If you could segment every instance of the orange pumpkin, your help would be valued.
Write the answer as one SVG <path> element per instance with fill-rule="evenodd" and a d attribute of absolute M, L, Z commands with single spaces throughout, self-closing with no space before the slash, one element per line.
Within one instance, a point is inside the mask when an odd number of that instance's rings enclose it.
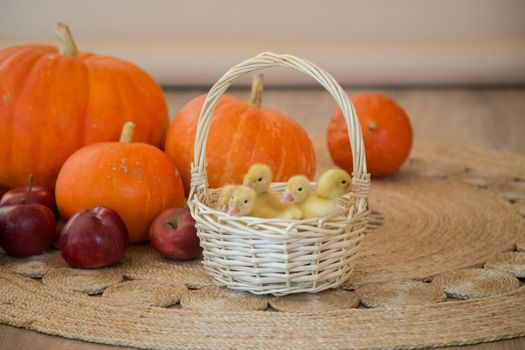
<path fill-rule="evenodd" d="M 166 209 L 174 207 L 183 207 L 185 202 L 183 185 L 178 171 L 170 157 L 156 147 L 143 143 L 128 143 L 131 139 L 130 130 L 132 124 L 127 123 L 123 130 L 121 142 L 109 142 L 95 143 L 84 147 L 72 154 L 64 164 L 58 176 L 56 186 L 56 199 L 58 208 L 63 218 L 67 219 L 80 210 L 101 205 L 109 207 L 118 212 L 126 224 L 129 234 L 130 243 L 149 240 L 149 228 L 151 223 L 158 214 Z"/>
<path fill-rule="evenodd" d="M 366 154 L 367 168 L 371 175 L 377 177 L 384 176 L 394 173 L 408 158 L 412 146 L 413 136 L 413 131 L 407 114 L 395 101 L 384 95 L 372 92 L 365 92 L 350 96 L 360 122 Z M 351 173 L 353 168 L 351 148 L 346 125 L 340 108 L 334 113 L 327 130 L 327 141 L 330 154 L 334 163 Z"/>
<path fill-rule="evenodd" d="M 316 160 L 313 145 L 304 129 L 297 123 L 280 112 L 260 107 L 263 86 L 261 76 L 256 76 L 252 88 L 251 102 L 247 103 L 229 95 L 223 95 L 217 103 L 207 140 L 207 174 L 210 187 L 217 188 L 229 183 L 241 183 L 244 175 L 252 163 L 264 163 L 269 165 L 273 172 L 273 181 L 287 181 L 292 175 L 303 174 L 310 178 L 314 177 L 316 169 Z M 188 102 L 175 116 L 167 135 L 165 147 L 166 152 L 173 158 L 177 167 L 181 172 L 186 191 L 190 189 L 190 168 L 194 158 L 194 147 L 198 117 L 206 96 L 202 95 Z"/>
<path fill-rule="evenodd" d="M 9 188 L 25 185 L 29 173 L 34 174 L 35 184 L 54 187 L 57 174 L 64 161 L 76 150 L 90 142 L 117 141 L 124 121 L 131 120 L 138 126 L 134 140 L 153 144 L 161 148 L 169 122 L 167 106 L 160 87 L 146 72 L 134 65 L 117 58 L 78 52 L 67 27 L 58 24 L 57 31 L 60 41 L 59 48 L 47 45 L 28 45 L 12 47 L 0 50 L 0 184 Z"/>

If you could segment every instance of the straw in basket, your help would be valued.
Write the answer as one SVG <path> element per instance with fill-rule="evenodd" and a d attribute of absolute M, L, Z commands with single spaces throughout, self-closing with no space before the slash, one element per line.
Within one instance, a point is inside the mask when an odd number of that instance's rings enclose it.
<path fill-rule="evenodd" d="M 199 116 L 194 153 L 195 157 L 191 172 L 191 188 L 188 205 L 196 222 L 197 231 L 203 250 L 203 263 L 217 285 L 258 294 L 283 295 L 302 292 L 316 292 L 337 287 L 347 280 L 351 274 L 368 219 L 369 212 L 367 200 L 370 178 L 366 170 L 365 154 L 361 131 L 356 113 L 345 92 L 329 74 L 312 63 L 294 56 L 269 53 L 263 53 L 233 67 L 210 89 Z M 353 168 L 352 181 L 362 189 L 358 194 L 350 193 L 340 198 L 338 212 L 328 217 L 301 220 L 267 219 L 246 216 L 234 217 L 214 209 L 220 190 L 208 188 L 206 169 L 206 143 L 216 103 L 235 79 L 244 74 L 271 66 L 278 66 L 297 70 L 312 77 L 330 93 L 341 108 L 348 128 L 353 156 Z M 286 183 L 273 183 L 271 187 L 278 192 L 285 190 Z"/>

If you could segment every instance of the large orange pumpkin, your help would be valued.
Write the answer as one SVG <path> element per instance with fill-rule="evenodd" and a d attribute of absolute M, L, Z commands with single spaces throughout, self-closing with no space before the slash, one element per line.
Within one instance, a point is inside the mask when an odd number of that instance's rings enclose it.
<path fill-rule="evenodd" d="M 57 31 L 60 41 L 60 48 L 47 45 L 23 45 L 0 50 L 0 184 L 9 188 L 25 185 L 29 173 L 33 174 L 36 184 L 54 187 L 59 169 L 68 156 L 84 145 L 95 142 L 118 140 L 121 128 L 125 121 L 131 120 L 138 126 L 134 140 L 153 144 L 161 148 L 169 122 L 167 106 L 160 87 L 146 72 L 134 65 L 117 58 L 78 52 L 67 27 L 58 24 Z"/>
<path fill-rule="evenodd" d="M 171 158 L 157 148 L 144 143 L 131 143 L 130 124 L 127 124 L 123 130 L 121 142 L 109 142 L 95 143 L 84 147 L 74 153 L 67 159 L 59 173 L 56 185 L 56 199 L 58 208 L 63 218 L 67 219 L 80 210 L 101 205 L 109 207 L 118 212 L 126 224 L 128 230 L 131 243 L 149 240 L 149 228 L 151 223 L 158 214 L 166 209 L 174 207 L 183 207 L 185 202 L 183 185 L 178 172 Z"/>
<path fill-rule="evenodd" d="M 412 146 L 413 133 L 409 118 L 403 108 L 390 98 L 382 94 L 371 92 L 365 92 L 351 96 L 351 100 L 354 106 L 360 122 L 366 154 L 367 168 L 371 175 L 379 177 L 391 174 L 401 167 L 408 157 Z M 352 173 L 352 154 L 346 125 L 340 108 L 333 115 L 327 130 L 327 141 L 330 154 L 335 164 Z"/>
<path fill-rule="evenodd" d="M 207 141 L 207 174 L 210 187 L 217 188 L 229 183 L 240 183 L 252 163 L 264 163 L 270 166 L 273 172 L 273 181 L 287 181 L 292 175 L 303 174 L 310 178 L 314 177 L 316 169 L 316 158 L 312 143 L 304 129 L 297 123 L 280 112 L 260 107 L 262 92 L 262 77 L 256 76 L 252 89 L 252 102 L 247 103 L 229 95 L 223 95 L 218 101 L 213 117 Z M 188 102 L 175 116 L 167 135 L 165 147 L 166 152 L 172 157 L 181 173 L 185 189 L 189 192 L 190 180 L 190 166 L 194 159 L 194 147 L 198 117 L 206 96 L 202 95 Z"/>

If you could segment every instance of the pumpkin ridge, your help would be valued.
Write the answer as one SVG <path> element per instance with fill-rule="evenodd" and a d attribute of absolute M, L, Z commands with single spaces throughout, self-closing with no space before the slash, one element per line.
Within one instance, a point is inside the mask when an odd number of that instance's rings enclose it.
<path fill-rule="evenodd" d="M 278 126 L 281 128 L 280 134 L 287 136 L 283 137 L 279 137 L 281 151 L 279 153 L 280 160 L 279 169 L 274 175 L 274 181 L 279 182 L 286 181 L 285 174 L 290 176 L 288 168 L 290 168 L 291 160 L 287 158 L 285 152 L 282 150 L 288 149 L 293 150 L 293 154 L 302 154 L 296 151 L 301 148 L 295 141 L 294 129 L 290 123 L 291 119 L 283 115 Z M 293 162 L 295 164 L 299 164 L 298 159 L 294 159 Z M 275 115 L 276 118 L 279 117 L 280 113 Z"/>
<path fill-rule="evenodd" d="M 33 54 L 34 56 L 25 65 L 30 65 L 31 69 L 29 70 L 21 70 L 21 74 L 24 79 L 21 79 L 22 83 L 19 88 L 11 89 L 13 91 L 9 91 L 9 97 L 11 105 L 5 114 L 6 116 L 3 123 L 5 130 L 12 130 L 15 119 L 17 109 L 19 102 L 18 98 L 27 86 L 27 78 L 34 68 L 37 62 L 44 57 L 45 53 L 34 53 L 30 47 L 22 45 L 20 51 L 14 50 L 10 54 L 6 55 L 0 63 L 0 71 L 4 65 L 4 69 L 11 71 L 10 63 L 19 62 L 18 57 L 23 57 L 28 54 Z M 4 159 L 5 164 L 12 164 L 12 162 L 16 153 L 13 149 L 14 146 L 12 140 L 14 136 L 7 133 L 7 138 L 3 140 L 4 145 L 2 147 L 5 153 L 1 159 Z M 8 184 L 12 187 L 22 184 L 16 184 Z M 10 74 L 18 73 L 16 71 Z M 1 102 L 0 103 L 3 103 L 3 97 Z M 6 176 L 3 173 L 2 176 Z"/>
<path fill-rule="evenodd" d="M 247 110 L 247 112 L 249 108 L 257 108 L 258 110 L 263 112 L 263 118 L 261 118 L 262 122 L 266 125 L 257 127 L 257 133 L 253 145 L 254 150 L 257 150 L 259 144 L 261 139 L 261 135 L 263 132 L 263 130 L 267 130 L 267 116 L 265 110 L 260 107 L 254 107 L 253 105 L 249 105 Z M 250 165 L 254 164 L 255 160 L 256 152 L 252 152 L 251 154 Z"/>
<path fill-rule="evenodd" d="M 124 70 L 120 69 L 116 72 L 113 70 L 107 70 L 106 65 L 94 60 L 90 62 L 93 66 L 97 65 L 97 69 L 101 69 L 104 73 L 101 78 L 101 74 L 96 78 L 101 79 L 103 79 L 103 84 L 111 84 L 112 91 L 116 91 L 114 106 L 116 110 L 120 111 L 120 114 L 111 116 L 107 115 L 106 117 L 118 120 L 120 125 L 124 125 L 125 122 L 133 120 L 129 116 L 129 107 L 126 101 L 125 96 L 123 93 L 123 87 L 127 87 L 127 83 L 122 74 Z M 119 140 L 121 130 L 120 128 L 116 128 L 111 136 L 111 141 L 116 142 Z M 136 129 L 135 134 L 134 139 L 136 139 Z"/>
<path fill-rule="evenodd" d="M 2 60 L 0 62 L 0 70 L 2 70 L 2 66 L 6 65 L 5 69 L 11 71 L 11 74 L 13 74 L 9 65 L 13 61 L 18 61 L 18 56 L 24 56 L 31 53 L 35 56 L 25 64 L 31 66 L 31 70 L 22 70 L 23 75 L 21 81 L 24 81 L 21 85 L 21 89 L 15 89 L 15 91 L 11 91 L 9 95 L 10 97 L 10 101 L 14 101 L 14 106 L 12 107 L 12 111 L 16 111 L 16 106 L 18 101 L 18 97 L 23 93 L 27 86 L 28 78 L 35 68 L 36 64 L 40 60 L 45 57 L 45 52 L 32 53 L 32 49 L 28 48 L 23 51 L 15 51 L 8 55 Z"/>
<path fill-rule="evenodd" d="M 15 120 L 19 114 L 19 109 L 24 106 L 19 102 L 23 102 L 17 97 L 24 96 L 30 87 L 31 78 L 38 70 L 40 62 L 47 58 L 47 53 L 43 52 L 32 62 L 30 70 L 27 73 L 18 94 L 14 100 L 15 105 L 13 107 L 12 111 L 9 116 L 10 117 L 8 123 L 10 129 L 12 129 L 14 124 Z M 9 165 L 13 159 L 12 157 L 17 153 L 13 148 L 15 145 L 14 139 L 13 137 L 9 143 L 8 158 L 7 157 Z M 39 144 L 39 138 L 36 134 L 31 137 L 35 139 L 38 138 L 37 142 L 31 142 L 31 154 L 34 155 L 35 144 Z M 41 158 L 33 156 L 32 169 L 28 172 L 32 173 L 37 166 L 38 168 L 37 160 Z M 16 183 L 15 185 L 23 185 L 20 183 Z M 36 183 L 40 183 L 38 178 Z"/>
<path fill-rule="evenodd" d="M 145 195 L 145 197 L 142 203 L 137 203 L 137 205 L 140 205 L 145 216 L 146 217 L 151 217 L 150 210 L 152 195 L 150 189 L 143 186 L 141 186 L 142 190 Z M 143 164 L 147 164 L 149 160 L 144 157 L 144 152 L 141 147 L 144 144 L 140 143 L 131 143 L 129 146 L 133 147 L 139 158 L 138 162 Z M 164 198 L 162 200 L 162 206 L 166 208 Z M 150 174 L 143 174 L 144 178 L 150 177 Z M 142 167 L 143 171 L 148 170 L 146 167 Z M 149 227 L 151 222 L 146 225 Z M 137 144 L 140 145 L 137 148 Z"/>
<path fill-rule="evenodd" d="M 283 176 L 283 172 L 286 165 L 286 156 L 284 150 L 284 143 L 282 137 L 279 137 L 274 141 L 278 143 L 279 155 L 280 158 L 279 163 L 279 168 L 273 173 L 273 177 L 272 181 L 274 182 Z M 267 108 L 264 112 L 265 119 L 269 121 L 271 130 L 277 126 L 277 127 L 281 128 L 280 123 L 287 118 L 279 112 Z M 286 133 L 288 137 L 289 136 L 294 133 L 290 130 Z M 280 130 L 278 134 L 281 134 Z"/>
<path fill-rule="evenodd" d="M 51 117 L 39 121 L 47 126 L 48 131 L 43 128 L 37 133 L 36 142 L 32 142 L 33 150 L 31 154 L 37 159 L 50 159 L 50 150 L 54 153 L 51 157 L 56 165 L 52 170 L 48 167 L 46 161 L 37 163 L 35 172 L 56 179 L 62 163 L 74 152 L 70 150 L 65 153 L 60 143 L 54 143 L 55 152 L 47 147 L 41 147 L 49 138 L 60 139 L 60 135 L 64 135 L 61 143 L 71 145 L 77 149 L 83 146 L 83 138 L 85 118 L 73 118 L 80 113 L 85 112 L 88 101 L 84 93 L 84 87 L 87 82 L 87 68 L 82 61 L 67 56 L 56 54 L 44 68 L 50 72 L 45 97 L 46 105 L 42 108 L 42 112 Z M 57 101 L 55 96 L 60 95 L 66 86 L 71 95 L 66 92 Z M 73 85 L 69 90 L 67 86 L 69 85 Z M 55 103 L 59 103 L 59 109 Z"/>
<path fill-rule="evenodd" d="M 286 140 L 283 141 L 282 149 L 287 149 L 294 150 L 298 157 L 304 156 L 302 148 L 302 143 L 298 142 L 297 131 L 302 128 L 301 126 L 296 123 L 290 118 L 285 118 L 281 124 L 281 128 L 283 128 L 286 135 Z M 286 176 L 291 177 L 292 169 L 290 159 L 286 160 L 286 156 L 283 151 L 280 156 L 283 158 L 280 175 L 278 179 L 281 181 L 287 181 Z M 302 162 L 300 162 L 301 158 L 293 160 L 299 164 L 300 164 L 299 168 L 304 169 Z"/>
<path fill-rule="evenodd" d="M 114 83 L 114 79 L 109 79 L 105 76 L 106 72 L 97 65 L 93 65 L 92 62 L 82 59 L 80 59 L 87 69 L 88 75 L 87 74 L 90 90 L 87 102 L 87 114 L 84 115 L 84 123 L 86 127 L 83 138 L 83 145 L 87 145 L 94 142 L 104 142 L 117 141 L 120 133 L 120 129 L 112 130 L 112 135 L 106 135 L 107 131 L 112 129 L 111 125 L 103 130 L 98 130 L 101 128 L 98 124 L 102 116 L 119 120 L 118 125 L 124 125 L 120 115 L 113 116 L 109 116 L 97 110 L 97 106 L 101 104 L 100 99 L 97 94 L 92 92 L 91 90 L 101 85 L 110 90 L 113 91 L 113 101 L 108 105 L 107 101 L 104 101 L 106 109 L 112 108 L 116 110 L 120 107 L 120 102 L 119 98 L 114 91 L 121 92 Z M 90 132 L 86 132 L 91 129 L 96 129 L 96 133 Z M 100 74 L 101 70 L 105 74 Z"/>
<path fill-rule="evenodd" d="M 96 55 L 98 54 L 88 51 L 79 51 L 76 57 L 75 58 L 83 62 L 84 64 L 89 65 L 90 65 L 93 60 L 94 62 L 97 58 L 101 57 L 105 57 L 104 56 Z"/>
<path fill-rule="evenodd" d="M 155 134 L 156 132 L 152 126 L 152 118 L 141 119 L 139 123 L 147 123 L 147 125 L 142 125 L 142 130 L 147 130 L 148 132 L 145 136 L 145 141 L 154 142 L 158 149 L 164 148 L 163 147 L 169 123 L 169 118 L 165 118 L 162 122 L 162 129 L 158 138 Z M 124 75 L 136 86 L 141 87 L 145 84 L 149 84 L 149 91 L 155 84 L 155 88 L 160 90 L 160 93 L 163 94 L 162 91 L 156 82 L 152 80 L 145 80 L 140 81 L 136 78 L 140 70 L 141 75 L 143 75 L 143 71 L 133 64 L 126 62 L 129 66 L 130 69 L 123 70 Z M 144 96 L 148 96 L 147 101 L 151 101 L 155 97 L 150 94 L 145 95 L 142 89 L 133 89 L 133 92 L 136 96 L 138 100 L 144 100 Z M 165 110 L 165 114 L 169 116 L 165 100 L 164 101 L 163 105 Z M 158 117 L 159 110 L 155 110 L 155 114 L 152 113 L 151 116 Z M 158 145 L 157 144 L 157 139 L 159 140 Z M 150 102 L 148 105 L 152 105 Z M 151 110 L 151 106 L 148 108 Z"/>
<path fill-rule="evenodd" d="M 138 69 L 142 70 L 143 69 L 130 61 L 114 56 L 108 55 L 102 55 L 92 54 L 89 51 L 83 54 L 91 54 L 86 56 L 82 58 L 83 61 L 90 64 L 96 64 L 104 66 L 111 66 L 111 68 L 115 68 L 115 65 L 119 67 L 126 66 L 131 66 Z"/>
<path fill-rule="evenodd" d="M 97 55 L 93 53 L 87 52 L 81 52 L 80 54 L 79 52 L 79 57 L 84 63 L 89 64 L 95 64 L 99 65 L 102 63 L 99 61 L 103 61 L 109 58 L 112 59 L 118 59 L 113 57 L 104 55 Z"/>
<path fill-rule="evenodd" d="M 128 116 L 129 111 L 128 106 L 125 102 L 123 91 L 120 87 L 123 85 L 125 86 L 127 84 L 120 84 L 120 81 L 124 81 L 122 74 L 118 74 L 116 78 L 111 76 L 111 81 L 114 87 L 118 91 L 117 98 L 117 105 L 119 110 L 124 113 L 120 115 L 115 117 L 121 120 L 121 124 L 123 124 L 128 120 L 132 120 Z M 117 142 L 120 135 L 120 131 L 118 135 L 116 140 Z M 121 73 L 123 72 L 118 72 Z"/>
<path fill-rule="evenodd" d="M 230 146 L 226 155 L 225 159 L 230 160 L 233 151 L 237 149 L 236 144 L 237 139 L 233 136 L 239 134 L 239 131 L 242 127 L 243 119 L 248 119 L 244 116 L 246 116 L 249 105 L 245 103 L 243 110 L 234 117 L 238 119 L 234 133 L 231 135 L 232 139 L 231 148 Z M 224 183 L 227 179 L 231 178 L 234 168 L 235 164 L 229 161 L 226 168 L 225 166 L 225 172 L 224 170 L 220 179 L 220 183 Z M 226 109 L 227 103 L 221 106 Z M 227 137 L 229 135 L 224 135 Z"/>
<path fill-rule="evenodd" d="M 39 146 L 42 144 L 42 140 L 51 135 L 46 135 L 46 132 L 38 128 L 31 135 L 32 141 L 34 142 L 29 142 L 30 148 L 30 154 L 33 159 L 31 167 L 32 169 L 30 172 L 34 174 L 41 174 L 40 170 L 42 167 L 42 162 L 38 161 L 45 158 L 46 156 L 49 157 L 45 152 L 44 148 Z M 46 112 L 49 110 L 50 102 L 48 98 L 43 98 L 39 109 Z M 52 69 L 55 70 L 59 63 L 57 59 L 53 59 L 51 63 L 53 67 Z M 36 68 L 43 60 L 39 59 L 35 64 Z M 31 81 L 31 75 L 29 75 L 27 81 Z M 50 91 L 45 91 L 45 94 L 48 95 Z M 36 74 L 33 70 L 31 74 Z M 47 64 L 46 67 L 50 67 Z M 55 82 L 55 79 L 52 80 Z M 57 171 L 58 174 L 58 168 Z"/>
<path fill-rule="evenodd" d="M 23 95 L 26 91 L 28 87 L 28 82 L 32 79 L 30 79 L 34 73 L 40 62 L 41 61 L 46 58 L 46 53 L 42 52 L 41 54 L 40 52 L 40 57 L 37 56 L 34 61 L 31 65 L 31 69 L 28 72 L 24 80 L 22 87 L 23 88 L 19 90 L 19 94 L 17 96 Z"/>
<path fill-rule="evenodd" d="M 0 69 L 1 65 L 10 60 L 14 60 L 12 56 L 15 55 L 22 56 L 22 57 L 28 54 L 43 55 L 48 54 L 52 54 L 56 52 L 56 48 L 49 45 L 21 45 L 13 47 L 8 48 L 1 50 L 8 50 L 7 52 L 3 52 L 3 56 L 0 56 Z M 39 51 L 35 52 L 37 48 Z"/>
<path fill-rule="evenodd" d="M 86 65 L 84 60 L 81 60 L 86 71 L 85 82 L 87 86 L 85 94 L 85 107 L 83 115 L 84 115 L 83 122 L 82 137 L 81 141 L 83 146 L 87 144 L 87 134 L 86 130 L 89 130 L 89 114 L 88 114 L 91 108 L 91 85 L 92 87 L 91 80 L 91 73 L 88 65 Z"/>
<path fill-rule="evenodd" d="M 313 180 L 315 176 L 316 171 L 317 157 L 315 150 L 312 144 L 310 135 L 308 133 L 298 122 L 290 118 L 288 125 L 290 129 L 300 128 L 301 132 L 293 134 L 294 142 L 295 148 L 296 146 L 297 153 L 301 155 L 301 167 L 306 170 L 304 175 Z M 310 142 L 306 144 L 310 147 L 310 152 L 305 152 L 299 145 L 303 144 L 302 140 L 306 139 L 310 141 Z M 307 155 L 311 155 L 311 159 L 306 158 Z"/>
<path fill-rule="evenodd" d="M 165 99 L 159 101 L 155 101 L 156 96 L 150 92 L 154 88 L 159 94 L 159 96 L 163 96 L 162 90 L 156 82 L 143 70 L 134 64 L 124 60 L 110 56 L 96 56 L 90 57 L 83 61 L 90 68 L 101 68 L 113 67 L 113 70 L 108 70 L 110 79 L 114 89 L 118 90 L 118 96 L 117 98 L 119 110 L 124 110 L 124 114 L 115 117 L 121 120 L 122 124 L 126 121 L 132 120 L 137 124 L 137 128 L 141 136 L 141 141 L 152 144 L 159 149 L 163 148 L 169 123 L 169 117 L 163 117 L 169 115 L 168 108 Z M 137 105 L 130 106 L 126 101 L 144 101 L 145 96 L 149 99 L 148 108 L 145 108 L 143 103 L 136 109 Z M 154 113 L 149 112 L 148 118 L 136 118 L 140 116 L 133 111 L 138 110 L 144 112 L 145 109 L 154 109 Z M 160 122 L 162 127 L 159 133 L 157 129 L 152 127 Z M 122 89 L 121 86 L 131 86 L 136 87 L 133 89 Z M 162 103 L 162 109 L 159 108 L 159 103 Z M 147 89 L 143 88 L 147 83 Z M 143 134 L 145 129 L 147 133 Z M 146 89 L 148 92 L 144 93 Z"/>
<path fill-rule="evenodd" d="M 25 87 L 27 83 L 27 79 L 34 69 L 35 65 L 40 59 L 44 58 L 47 53 L 42 51 L 43 52 L 35 52 L 29 47 L 23 49 L 25 51 L 14 51 L 4 57 L 4 59 L 0 61 L 0 68 L 1 70 L 3 65 L 8 65 L 14 61 L 18 61 L 18 56 L 24 57 L 25 55 L 32 54 L 35 56 L 32 61 L 29 59 L 27 64 L 31 63 L 31 70 L 22 70 L 25 75 L 25 80 L 24 78 L 22 86 Z M 21 94 L 22 91 L 20 90 L 17 96 Z M 7 67 L 7 69 L 11 70 L 11 67 Z"/>
<path fill-rule="evenodd" d="M 14 47 L 6 48 L 0 52 L 0 70 L 3 63 L 11 57 L 8 57 L 14 53 L 20 52 L 22 46 L 16 46 Z"/>

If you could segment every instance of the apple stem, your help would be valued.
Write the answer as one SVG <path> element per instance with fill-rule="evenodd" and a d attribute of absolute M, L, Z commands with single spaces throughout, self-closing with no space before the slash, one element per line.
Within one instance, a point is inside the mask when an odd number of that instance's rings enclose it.
<path fill-rule="evenodd" d="M 76 57 L 78 53 L 77 47 L 69 28 L 66 24 L 61 23 L 57 23 L 55 30 L 56 35 L 59 41 L 59 54 L 72 57 Z"/>
<path fill-rule="evenodd" d="M 171 228 L 176 229 L 178 228 L 178 218 L 170 218 L 166 223 L 167 226 Z"/>
<path fill-rule="evenodd" d="M 264 89 L 264 74 L 260 73 L 253 76 L 251 88 L 250 103 L 252 105 L 256 107 L 260 108 L 262 104 L 262 100 Z"/>
<path fill-rule="evenodd" d="M 33 183 L 33 175 L 31 174 L 29 174 L 28 179 L 28 191 L 30 192 L 32 191 Z"/>
<path fill-rule="evenodd" d="M 135 124 L 131 121 L 127 121 L 124 125 L 122 129 L 119 142 L 124 143 L 130 143 L 132 142 L 134 127 L 135 129 Z"/>

